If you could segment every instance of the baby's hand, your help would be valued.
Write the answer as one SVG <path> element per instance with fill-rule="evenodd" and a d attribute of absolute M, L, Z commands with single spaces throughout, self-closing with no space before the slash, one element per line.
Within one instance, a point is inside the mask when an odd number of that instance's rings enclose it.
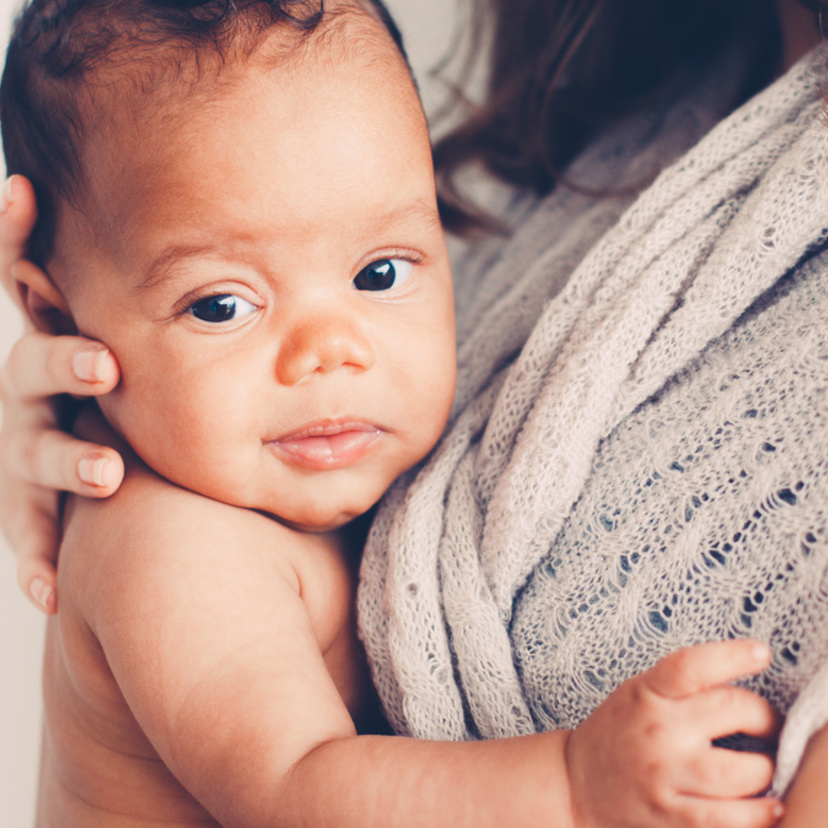
<path fill-rule="evenodd" d="M 752 798 L 769 786 L 773 771 L 773 760 L 765 754 L 738 752 L 711 745 L 714 739 L 738 732 L 774 741 L 780 718 L 763 698 L 727 682 L 767 668 L 770 656 L 767 646 L 749 640 L 707 643 L 670 654 L 649 671 L 623 683 L 569 737 L 566 753 L 575 822 L 581 828 L 609 828 L 613 826 L 671 826 L 717 828 L 762 828 L 773 825 L 783 814 L 780 801 L 764 797 Z"/>

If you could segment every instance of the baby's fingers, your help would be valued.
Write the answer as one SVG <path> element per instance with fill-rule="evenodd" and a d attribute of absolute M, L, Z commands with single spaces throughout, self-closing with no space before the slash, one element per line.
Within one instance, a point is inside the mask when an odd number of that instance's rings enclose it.
<path fill-rule="evenodd" d="M 700 828 L 770 828 L 780 820 L 784 812 L 784 807 L 777 799 L 762 798 L 735 800 L 697 799 L 691 797 L 686 808 L 680 807 L 676 811 L 683 812 L 683 817 L 678 824 L 685 826 L 696 826 Z"/>
<path fill-rule="evenodd" d="M 654 667 L 642 675 L 642 679 L 651 690 L 662 697 L 676 699 L 706 690 L 742 677 L 759 672 L 767 667 L 770 659 L 769 647 L 761 643 L 744 639 L 717 642 L 710 642 L 674 652 L 663 659 Z"/>
<path fill-rule="evenodd" d="M 697 734 L 706 741 L 710 741 L 735 734 L 745 734 L 763 741 L 770 745 L 775 742 L 781 725 L 781 718 L 778 713 L 766 699 L 744 688 L 732 685 L 719 686 L 682 700 L 678 703 L 687 706 L 686 717 L 695 724 Z"/>
<path fill-rule="evenodd" d="M 704 798 L 726 799 L 755 796 L 767 790 L 771 783 L 774 771 L 774 761 L 766 754 L 743 751 L 735 751 L 724 748 L 711 747 L 688 758 L 685 772 L 677 779 L 676 789 L 681 793 Z"/>

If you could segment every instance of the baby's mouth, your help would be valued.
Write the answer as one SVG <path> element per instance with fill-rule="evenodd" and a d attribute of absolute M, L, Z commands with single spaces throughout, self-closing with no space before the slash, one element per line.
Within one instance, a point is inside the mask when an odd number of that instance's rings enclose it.
<path fill-rule="evenodd" d="M 357 421 L 327 422 L 305 427 L 268 443 L 277 452 L 290 461 L 307 468 L 319 470 L 335 469 L 350 465 L 363 457 L 380 438 L 382 431 L 374 425 Z"/>

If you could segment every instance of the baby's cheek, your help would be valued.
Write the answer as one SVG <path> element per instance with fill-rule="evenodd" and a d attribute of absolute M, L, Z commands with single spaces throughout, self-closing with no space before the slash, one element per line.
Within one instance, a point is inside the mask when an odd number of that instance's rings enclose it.
<path fill-rule="evenodd" d="M 135 438 L 140 437 L 139 430 L 133 422 L 135 409 L 128 401 L 128 396 L 121 383 L 113 392 L 98 398 L 97 402 L 100 409 L 109 424 L 134 447 Z"/>
<path fill-rule="evenodd" d="M 149 378 L 126 374 L 122 383 L 116 391 L 100 400 L 101 409 L 108 420 L 127 441 L 144 462 L 160 474 L 171 479 L 179 478 L 181 473 L 198 453 L 199 444 L 203 441 L 202 425 L 194 414 L 194 410 L 187 398 L 188 390 L 186 383 L 179 382 L 170 372 L 167 383 L 162 377 L 160 368 L 158 376 Z M 172 391 L 177 384 L 178 390 Z"/>
<path fill-rule="evenodd" d="M 159 406 L 160 420 L 151 434 L 153 443 L 146 450 L 155 457 L 154 467 L 167 478 L 185 487 L 222 501 L 236 503 L 255 476 L 263 444 L 256 425 L 253 402 L 245 406 L 246 395 L 219 387 L 205 390 L 203 385 L 191 386 L 182 394 Z"/>

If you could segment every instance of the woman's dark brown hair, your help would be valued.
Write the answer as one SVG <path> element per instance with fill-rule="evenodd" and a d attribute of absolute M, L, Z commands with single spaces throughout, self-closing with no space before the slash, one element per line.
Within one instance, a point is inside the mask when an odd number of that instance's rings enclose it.
<path fill-rule="evenodd" d="M 715 50 L 738 31 L 747 35 L 756 69 L 745 97 L 768 81 L 775 68 L 778 49 L 773 0 L 473 0 L 473 18 L 489 26 L 477 26 L 473 48 L 480 49 L 484 29 L 492 32 L 491 68 L 483 103 L 466 123 L 435 144 L 435 159 L 444 218 L 449 229 L 462 230 L 474 224 L 474 213 L 455 186 L 455 174 L 468 163 L 479 162 L 500 181 L 544 195 L 557 185 L 562 171 L 591 138 L 623 115 L 644 104 L 669 74 Z"/>

